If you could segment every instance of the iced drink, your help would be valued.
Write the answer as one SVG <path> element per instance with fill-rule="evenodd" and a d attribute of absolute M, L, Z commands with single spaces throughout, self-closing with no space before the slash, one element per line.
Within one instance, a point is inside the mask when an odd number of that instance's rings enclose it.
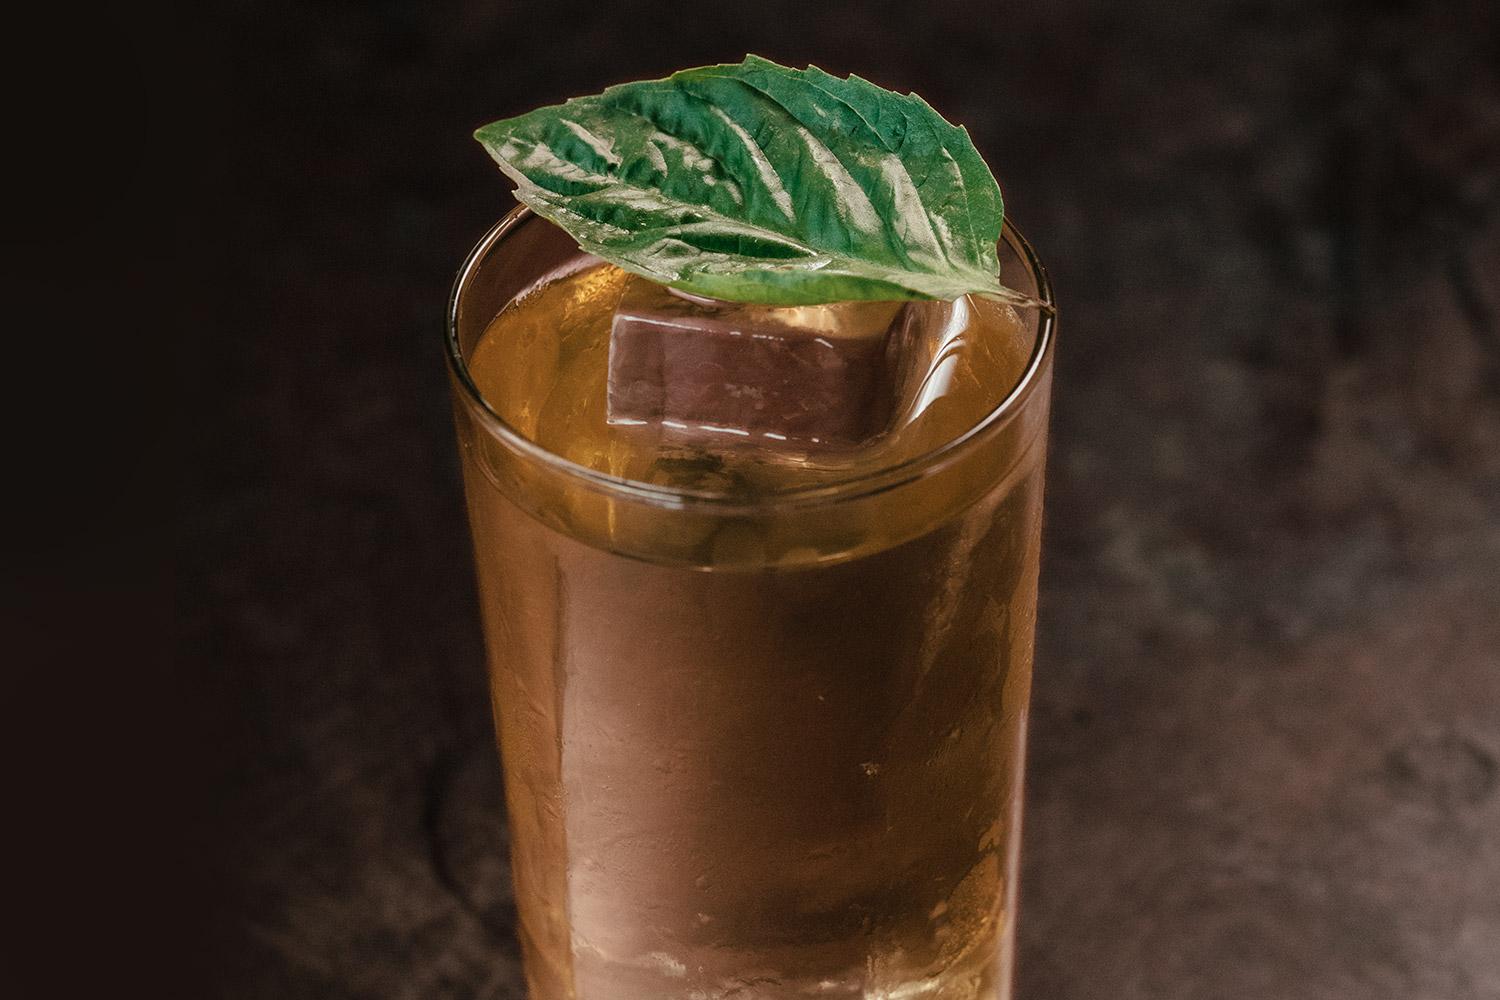
<path fill-rule="evenodd" d="M 711 334 L 775 337 L 786 323 L 808 332 L 805 346 L 765 345 L 754 366 L 700 392 L 719 350 L 700 336 L 693 356 L 642 324 L 674 307 L 638 278 L 587 254 L 552 224 L 519 209 L 481 241 L 462 271 L 450 310 L 449 353 L 509 817 L 521 936 L 531 1000 L 789 1000 L 806 997 L 995 1000 L 1009 996 L 1026 716 L 1032 659 L 1052 330 L 1050 311 L 985 300 L 825 307 L 701 326 Z M 1007 225 L 1000 247 L 1003 282 L 1046 303 L 1051 291 L 1024 241 Z"/>

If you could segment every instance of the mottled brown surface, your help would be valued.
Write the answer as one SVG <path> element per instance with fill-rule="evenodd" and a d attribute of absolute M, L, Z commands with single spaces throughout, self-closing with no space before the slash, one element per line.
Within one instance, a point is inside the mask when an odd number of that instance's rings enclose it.
<path fill-rule="evenodd" d="M 497 774 L 438 335 L 449 277 L 473 241 L 508 207 L 503 182 L 466 134 L 483 122 L 622 80 L 754 52 L 917 90 L 969 129 L 998 172 L 1009 208 L 1050 266 L 1062 302 L 1028 799 L 1017 996 L 1024 1000 L 1217 998 L 1489 1000 L 1500 995 L 1500 17 L 1491 3 L 1071 3 L 914 6 L 761 2 L 732 15 L 660 2 L 531 14 L 509 4 L 233 5 L 202 32 L 219 46 L 200 82 L 217 113 L 211 251 L 234 266 L 197 308 L 213 334 L 190 338 L 183 361 L 190 411 L 180 550 L 179 657 L 194 668 L 213 812 L 203 853 L 218 874 L 205 922 L 219 929 L 211 994 L 232 998 L 508 998 L 521 996 Z"/>

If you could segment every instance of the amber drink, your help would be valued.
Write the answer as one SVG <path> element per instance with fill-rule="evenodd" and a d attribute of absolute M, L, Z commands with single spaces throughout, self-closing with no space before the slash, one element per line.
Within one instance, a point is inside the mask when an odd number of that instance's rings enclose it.
<path fill-rule="evenodd" d="M 550 223 L 518 209 L 482 240 L 462 270 L 450 308 L 449 353 L 505 785 L 526 977 L 533 1000 L 791 1000 L 797 998 L 996 1000 L 1009 996 L 1025 732 L 1035 622 L 1043 466 L 1053 327 L 1045 272 L 1008 223 L 1000 247 L 1002 282 L 1040 301 L 1025 309 L 973 297 L 945 303 L 817 307 L 788 316 L 833 338 L 846 322 L 897 331 L 864 357 L 858 420 L 812 412 L 800 425 L 754 424 L 758 393 L 735 386 L 707 398 L 751 398 L 746 419 L 684 421 L 628 409 L 624 376 L 610 387 L 610 349 L 624 365 L 617 315 L 625 304 L 661 291 L 581 251 Z"/>

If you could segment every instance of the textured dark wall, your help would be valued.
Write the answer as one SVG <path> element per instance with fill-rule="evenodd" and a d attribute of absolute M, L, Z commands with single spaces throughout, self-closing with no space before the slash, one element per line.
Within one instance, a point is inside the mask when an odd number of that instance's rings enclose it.
<path fill-rule="evenodd" d="M 502 814 L 439 341 L 441 309 L 456 264 L 511 199 L 469 132 L 481 123 L 617 82 L 754 52 L 919 92 L 971 133 L 997 172 L 1011 213 L 1049 263 L 1062 305 L 1025 842 L 1018 994 L 1023 1000 L 1240 997 L 1486 1000 L 1500 995 L 1500 13 L 1492 3 L 1265 2 L 847 3 L 520 5 L 239 3 L 183 26 L 172 98 L 189 114 L 180 202 L 171 210 L 180 271 L 181 383 L 177 654 L 197 735 L 187 924 L 213 930 L 197 995 L 293 998 L 519 998 Z"/>

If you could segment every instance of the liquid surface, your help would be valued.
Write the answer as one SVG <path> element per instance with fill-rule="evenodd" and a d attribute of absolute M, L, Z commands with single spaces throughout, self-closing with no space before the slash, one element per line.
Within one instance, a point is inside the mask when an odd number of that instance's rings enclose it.
<path fill-rule="evenodd" d="M 610 425 L 607 414 L 610 319 L 631 276 L 612 265 L 581 257 L 577 269 L 522 296 L 496 316 L 472 354 L 468 368 L 483 397 L 505 421 L 527 438 L 571 462 L 625 479 L 671 487 L 758 496 L 894 466 L 917 458 L 968 430 L 1004 400 L 1026 367 L 1033 341 L 1011 306 L 969 296 L 950 304 L 926 304 L 945 311 L 923 342 L 911 344 L 906 361 L 916 373 L 901 385 L 890 430 L 856 448 L 807 450 L 705 430 L 685 440 L 681 433 L 663 437 L 656 428 Z"/>

